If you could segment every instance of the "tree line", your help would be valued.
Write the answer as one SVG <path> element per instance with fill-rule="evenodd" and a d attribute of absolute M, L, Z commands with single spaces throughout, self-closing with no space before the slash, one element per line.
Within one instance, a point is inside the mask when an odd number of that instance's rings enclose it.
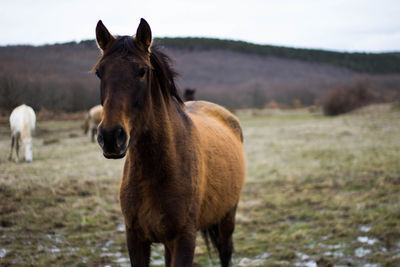
<path fill-rule="evenodd" d="M 78 82 L 73 81 L 68 84 L 61 84 L 54 82 L 47 82 L 31 81 L 24 79 L 18 79 L 16 76 L 8 74 L 4 74 L 0 76 L 0 104 L 1 110 L 10 111 L 17 106 L 23 103 L 30 106 L 36 110 L 47 109 L 47 110 L 73 112 L 84 110 L 99 103 L 99 93 L 97 88 L 90 90 Z"/>
<path fill-rule="evenodd" d="M 287 47 L 255 44 L 242 41 L 226 40 L 207 38 L 159 38 L 155 41 L 168 47 L 183 49 L 201 49 L 206 50 L 217 49 L 228 50 L 236 52 L 256 54 L 266 56 L 271 56 L 289 59 L 293 59 L 321 63 L 325 63 L 354 70 L 360 72 L 379 74 L 400 73 L 400 53 L 350 53 L 311 49 L 291 48 Z"/>

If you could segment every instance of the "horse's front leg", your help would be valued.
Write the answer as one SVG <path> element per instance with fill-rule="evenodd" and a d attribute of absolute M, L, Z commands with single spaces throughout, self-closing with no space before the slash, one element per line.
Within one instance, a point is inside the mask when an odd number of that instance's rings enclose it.
<path fill-rule="evenodd" d="M 193 263 L 194 254 L 195 250 L 196 235 L 196 231 L 194 227 L 190 227 L 190 230 L 186 231 L 183 233 L 179 234 L 177 238 L 170 242 L 169 246 L 171 254 L 171 266 L 176 267 L 191 267 Z"/>
<path fill-rule="evenodd" d="M 149 266 L 150 261 L 151 243 L 152 242 L 146 241 L 142 241 L 142 240 L 138 238 L 136 232 L 132 230 L 134 229 L 126 227 L 126 233 L 127 243 L 129 254 L 131 265 L 131 266 L 136 267 L 145 267 Z"/>
<path fill-rule="evenodd" d="M 171 267 L 171 252 L 169 247 L 165 244 L 164 245 L 164 251 L 165 263 L 165 267 Z"/>
<path fill-rule="evenodd" d="M 91 136 L 91 140 L 94 144 L 95 141 L 95 137 L 97 136 L 97 128 L 95 127 L 92 128 Z"/>

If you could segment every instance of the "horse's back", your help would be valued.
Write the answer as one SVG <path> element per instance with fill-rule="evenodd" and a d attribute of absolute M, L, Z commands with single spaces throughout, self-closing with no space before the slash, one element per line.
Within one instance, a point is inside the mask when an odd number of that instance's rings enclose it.
<path fill-rule="evenodd" d="M 30 130 L 34 130 L 36 122 L 36 117 L 35 113 L 32 108 L 24 104 L 22 104 L 14 109 L 11 114 L 10 117 L 10 125 L 13 132 L 13 133 L 17 132 L 21 132 L 24 128 L 24 127 L 29 126 Z"/>
<path fill-rule="evenodd" d="M 201 203 L 200 207 L 199 228 L 203 229 L 207 228 L 216 223 L 225 215 L 237 205 L 245 179 L 245 161 L 243 147 L 243 137 L 241 127 L 237 118 L 225 108 L 215 104 L 203 101 L 194 101 L 192 102 L 186 102 L 186 110 L 193 122 L 198 134 L 199 148 L 201 151 L 202 159 L 200 177 L 200 199 Z"/>
<path fill-rule="evenodd" d="M 206 119 L 210 118 L 214 120 L 218 123 L 218 122 L 225 126 L 232 131 L 232 133 L 238 137 L 242 143 L 243 141 L 243 136 L 241 127 L 239 122 L 237 118 L 230 112 L 225 108 L 216 104 L 210 102 L 204 101 L 190 101 L 185 102 L 186 108 L 190 116 L 197 115 L 201 118 Z"/>

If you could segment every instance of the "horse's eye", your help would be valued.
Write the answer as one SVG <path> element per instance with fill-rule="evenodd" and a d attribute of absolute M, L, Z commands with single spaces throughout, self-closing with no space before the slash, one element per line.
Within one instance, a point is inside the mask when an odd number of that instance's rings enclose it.
<path fill-rule="evenodd" d="M 143 78 L 146 73 L 146 68 L 140 68 L 138 72 L 138 76 L 141 78 Z"/>
<path fill-rule="evenodd" d="M 97 77 L 101 79 L 101 76 L 98 69 L 97 71 L 96 69 L 95 73 Z"/>

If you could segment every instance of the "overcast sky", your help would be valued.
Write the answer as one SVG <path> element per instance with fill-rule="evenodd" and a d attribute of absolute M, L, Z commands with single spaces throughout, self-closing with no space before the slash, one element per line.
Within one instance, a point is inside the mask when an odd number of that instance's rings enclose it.
<path fill-rule="evenodd" d="M 19 44 L 50 44 L 58 42 L 79 41 L 83 39 L 94 39 L 96 22 L 101 19 L 111 33 L 121 35 L 134 35 L 141 16 L 148 21 L 155 37 L 212 37 L 247 41 L 257 43 L 306 48 L 314 48 L 343 51 L 364 51 L 369 52 L 400 51 L 400 0 L 237 0 L 132 0 L 128 1 L 112 0 L 0 0 L 0 45 Z"/>

